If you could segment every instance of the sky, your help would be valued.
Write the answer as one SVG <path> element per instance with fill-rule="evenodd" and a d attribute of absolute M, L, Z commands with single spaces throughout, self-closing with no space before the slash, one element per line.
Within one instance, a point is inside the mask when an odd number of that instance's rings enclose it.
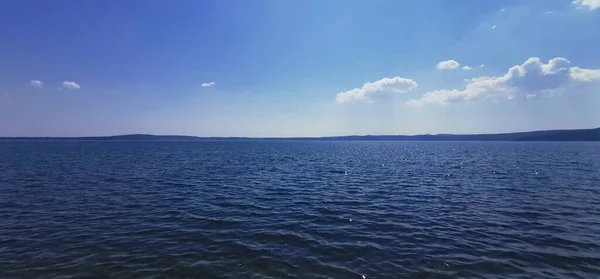
<path fill-rule="evenodd" d="M 600 127 L 600 0 L 512 0 L 502 1 L 456 0 L 389 1 L 315 0 L 290 1 L 270 0 L 180 0 L 176 1 L 134 0 L 67 0 L 45 1 L 0 1 L 0 136 L 95 136 L 138 133 L 213 136 L 280 137 L 387 134 L 489 133 L 552 129 Z"/>

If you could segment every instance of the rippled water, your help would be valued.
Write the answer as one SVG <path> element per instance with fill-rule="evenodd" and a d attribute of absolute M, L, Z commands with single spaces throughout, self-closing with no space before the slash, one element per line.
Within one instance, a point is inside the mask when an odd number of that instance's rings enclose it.
<path fill-rule="evenodd" d="M 598 278 L 600 274 L 600 143 L 323 142 L 297 141 L 147 142 L 49 142 L 0 142 L 0 277 L 7 278 L 357 278 Z"/>

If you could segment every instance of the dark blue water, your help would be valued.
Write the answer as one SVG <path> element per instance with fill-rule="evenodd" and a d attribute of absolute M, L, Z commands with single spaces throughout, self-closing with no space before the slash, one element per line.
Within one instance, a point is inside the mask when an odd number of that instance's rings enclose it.
<path fill-rule="evenodd" d="M 600 143 L 338 142 L 266 141 L 196 142 L 48 142 L 0 142 L 0 278 L 380 278 L 598 278 L 600 274 Z"/>

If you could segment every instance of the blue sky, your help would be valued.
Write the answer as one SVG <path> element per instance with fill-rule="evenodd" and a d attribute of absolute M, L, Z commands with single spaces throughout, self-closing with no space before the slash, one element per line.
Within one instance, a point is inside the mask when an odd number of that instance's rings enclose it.
<path fill-rule="evenodd" d="M 564 128 L 587 128 L 600 126 L 600 0 L 482 1 L 478 0 L 400 1 L 259 1 L 224 0 L 208 1 L 23 1 L 0 1 L 0 136 L 77 136 L 140 133 L 212 136 L 312 136 L 366 134 L 479 133 Z"/>

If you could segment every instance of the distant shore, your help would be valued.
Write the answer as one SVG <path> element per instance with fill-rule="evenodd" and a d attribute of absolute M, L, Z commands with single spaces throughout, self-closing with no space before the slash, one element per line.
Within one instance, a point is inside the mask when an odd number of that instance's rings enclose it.
<path fill-rule="evenodd" d="M 427 134 L 423 135 L 361 135 L 318 137 L 202 137 L 192 136 L 136 134 L 108 136 L 80 137 L 0 137 L 0 140 L 8 141 L 13 140 L 62 140 L 66 141 L 71 140 L 88 140 L 109 141 L 113 140 L 146 141 L 191 141 L 214 140 L 317 140 L 372 141 L 600 141 L 600 128 L 593 129 L 551 130 L 511 133 L 487 134 L 443 134 L 431 135 Z"/>

